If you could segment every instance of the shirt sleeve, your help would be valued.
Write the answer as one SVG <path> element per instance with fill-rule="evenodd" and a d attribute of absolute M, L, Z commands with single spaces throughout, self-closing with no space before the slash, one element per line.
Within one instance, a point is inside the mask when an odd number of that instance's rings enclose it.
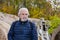
<path fill-rule="evenodd" d="M 13 36 L 14 32 L 13 33 L 14 30 L 15 22 L 13 22 L 8 33 L 8 40 L 13 40 Z"/>
<path fill-rule="evenodd" d="M 32 27 L 32 40 L 38 40 L 37 28 L 35 24 L 33 24 Z"/>

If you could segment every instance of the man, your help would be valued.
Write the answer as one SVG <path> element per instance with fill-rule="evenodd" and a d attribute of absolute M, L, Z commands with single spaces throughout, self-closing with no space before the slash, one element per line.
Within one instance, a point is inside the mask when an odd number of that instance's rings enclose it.
<path fill-rule="evenodd" d="M 27 8 L 21 8 L 20 10 L 19 8 L 18 17 L 19 15 L 19 20 L 12 23 L 11 27 L 8 33 L 8 40 L 38 40 L 38 37 L 36 28 L 35 24 L 29 21 L 28 19 L 29 13 Z"/>

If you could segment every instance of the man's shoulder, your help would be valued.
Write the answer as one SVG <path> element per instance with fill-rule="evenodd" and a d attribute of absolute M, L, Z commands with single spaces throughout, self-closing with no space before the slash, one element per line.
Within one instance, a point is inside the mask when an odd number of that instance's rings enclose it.
<path fill-rule="evenodd" d="M 30 21 L 29 20 L 31 28 L 37 28 L 36 24 L 34 23 L 36 22 Z"/>
<path fill-rule="evenodd" d="M 15 24 L 19 21 L 17 20 L 15 21 L 13 21 L 12 24 Z"/>
<path fill-rule="evenodd" d="M 31 25 L 35 25 L 35 23 L 34 22 L 29 20 L 29 22 Z"/>

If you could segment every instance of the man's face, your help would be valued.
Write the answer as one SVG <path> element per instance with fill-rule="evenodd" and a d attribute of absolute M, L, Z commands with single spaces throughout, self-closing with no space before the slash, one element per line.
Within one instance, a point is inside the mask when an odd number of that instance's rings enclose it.
<path fill-rule="evenodd" d="M 26 10 L 22 10 L 20 13 L 19 18 L 22 20 L 20 21 L 24 21 L 28 20 L 28 12 Z"/>

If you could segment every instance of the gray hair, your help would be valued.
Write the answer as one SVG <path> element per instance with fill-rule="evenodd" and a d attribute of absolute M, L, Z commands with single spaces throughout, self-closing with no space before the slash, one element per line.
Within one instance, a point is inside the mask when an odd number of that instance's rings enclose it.
<path fill-rule="evenodd" d="M 20 8 L 18 12 L 18 17 L 20 15 L 22 10 L 26 10 L 28 13 L 29 16 L 29 12 L 27 8 Z"/>

